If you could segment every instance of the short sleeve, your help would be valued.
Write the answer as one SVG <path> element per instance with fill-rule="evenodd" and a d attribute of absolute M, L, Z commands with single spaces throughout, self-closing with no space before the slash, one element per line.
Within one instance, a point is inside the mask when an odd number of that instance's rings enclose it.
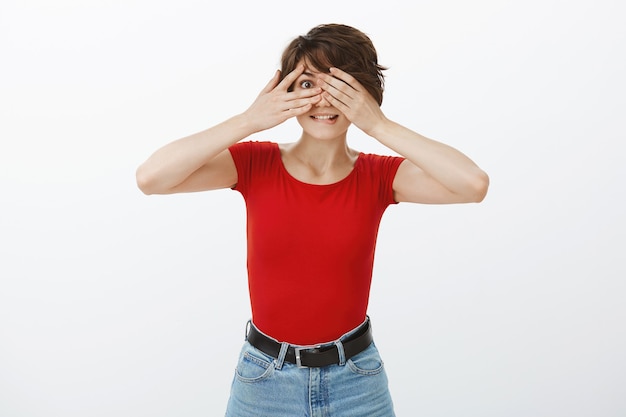
<path fill-rule="evenodd" d="M 237 183 L 232 189 L 238 191 L 243 195 L 247 195 L 253 180 L 268 162 L 271 158 L 268 157 L 277 145 L 272 142 L 244 141 L 246 142 L 240 142 L 228 148 L 235 164 L 237 172 Z"/>
<path fill-rule="evenodd" d="M 375 179 L 378 184 L 379 195 L 378 198 L 384 205 L 397 204 L 394 198 L 393 184 L 398 168 L 405 158 L 394 156 L 388 156 L 369 154 L 367 157 L 371 171 L 370 175 L 373 180 Z"/>

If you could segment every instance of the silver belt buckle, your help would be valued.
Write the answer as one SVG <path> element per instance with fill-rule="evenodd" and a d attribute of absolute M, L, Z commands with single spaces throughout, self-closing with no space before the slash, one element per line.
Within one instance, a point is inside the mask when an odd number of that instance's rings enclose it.
<path fill-rule="evenodd" d="M 304 351 L 314 349 L 318 349 L 322 347 L 322 345 L 313 345 L 311 346 L 302 346 L 298 347 L 294 346 L 294 349 L 296 364 L 298 368 L 308 368 L 307 366 L 303 365 L 302 366 L 301 352 Z"/>

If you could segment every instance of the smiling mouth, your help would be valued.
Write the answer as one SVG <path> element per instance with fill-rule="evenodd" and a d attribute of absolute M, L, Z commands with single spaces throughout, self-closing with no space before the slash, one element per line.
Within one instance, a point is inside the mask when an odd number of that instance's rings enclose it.
<path fill-rule="evenodd" d="M 312 118 L 318 120 L 333 120 L 337 118 L 339 116 L 337 115 L 313 115 Z"/>

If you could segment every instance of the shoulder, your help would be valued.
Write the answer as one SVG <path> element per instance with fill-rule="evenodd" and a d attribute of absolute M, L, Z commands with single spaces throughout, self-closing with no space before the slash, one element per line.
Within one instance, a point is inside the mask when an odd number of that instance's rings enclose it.
<path fill-rule="evenodd" d="M 400 165 L 404 160 L 405 158 L 397 156 L 387 155 L 383 155 L 367 153 L 360 153 L 359 158 L 359 163 L 363 169 L 367 169 L 369 171 L 385 171 L 395 173 Z"/>
<path fill-rule="evenodd" d="M 228 148 L 233 160 L 237 173 L 237 184 L 233 188 L 246 196 L 252 184 L 269 173 L 275 173 L 280 154 L 277 143 L 266 141 L 244 141 L 234 144 Z"/>
<path fill-rule="evenodd" d="M 247 183 L 253 180 L 253 178 L 265 173 L 270 174 L 275 174 L 280 167 L 280 151 L 277 143 L 268 141 L 244 141 L 231 146 L 229 150 L 231 154 L 238 173 L 239 181 L 243 183 Z"/>
<path fill-rule="evenodd" d="M 246 160 L 267 159 L 268 156 L 279 152 L 278 143 L 267 141 L 242 141 L 244 142 L 239 142 L 233 145 L 228 148 L 236 164 L 238 164 Z"/>
<path fill-rule="evenodd" d="M 369 189 L 378 200 L 385 207 L 396 202 L 394 198 L 393 185 L 394 180 L 399 167 L 406 158 L 397 156 L 373 154 L 361 153 L 357 162 L 357 172 L 364 188 Z"/>
<path fill-rule="evenodd" d="M 273 150 L 278 149 L 278 144 L 274 142 L 268 141 L 243 141 L 235 144 L 229 147 L 229 150 L 232 152 L 265 152 Z"/>

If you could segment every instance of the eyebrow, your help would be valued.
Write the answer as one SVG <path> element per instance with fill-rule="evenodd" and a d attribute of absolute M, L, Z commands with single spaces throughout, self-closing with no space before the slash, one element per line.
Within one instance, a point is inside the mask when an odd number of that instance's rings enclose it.
<path fill-rule="evenodd" d="M 308 67 L 310 66 L 306 65 L 305 66 L 303 73 L 301 75 L 307 76 L 310 77 L 316 77 L 316 75 L 312 72 L 315 72 L 314 69 Z M 319 73 L 318 71 L 317 73 Z"/>

